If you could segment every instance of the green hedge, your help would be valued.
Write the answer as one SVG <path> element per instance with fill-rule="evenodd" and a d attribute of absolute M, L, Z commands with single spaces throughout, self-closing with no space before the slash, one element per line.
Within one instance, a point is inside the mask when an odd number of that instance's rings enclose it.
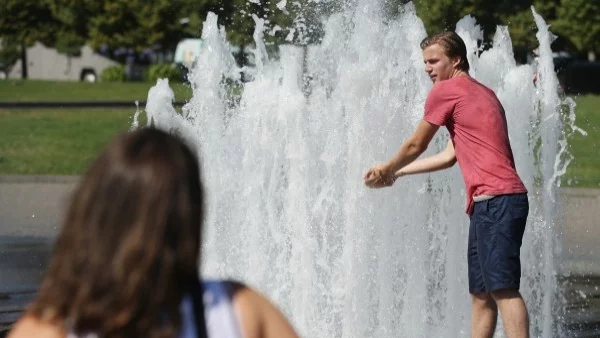
<path fill-rule="evenodd" d="M 121 65 L 117 65 L 115 66 L 111 66 L 103 70 L 100 77 L 101 81 L 108 82 L 122 82 L 126 81 L 125 68 L 125 67 Z"/>
<path fill-rule="evenodd" d="M 168 78 L 170 82 L 181 81 L 181 73 L 178 67 L 171 63 L 158 63 L 150 66 L 148 69 L 146 76 L 147 81 L 155 83 L 157 79 L 162 78 Z"/>

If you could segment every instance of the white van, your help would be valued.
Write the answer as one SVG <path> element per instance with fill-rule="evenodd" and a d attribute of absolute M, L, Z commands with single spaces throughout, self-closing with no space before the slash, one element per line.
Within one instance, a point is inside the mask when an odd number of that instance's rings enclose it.
<path fill-rule="evenodd" d="M 101 73 L 107 67 L 118 65 L 118 63 L 96 52 L 90 47 L 86 45 L 81 48 L 81 53 L 77 56 L 69 56 L 59 53 L 56 49 L 47 47 L 39 42 L 37 42 L 32 46 L 26 49 L 28 70 L 28 79 L 45 80 L 64 80 L 94 82 L 98 80 Z M 21 78 L 21 59 L 12 68 L 7 78 Z"/>

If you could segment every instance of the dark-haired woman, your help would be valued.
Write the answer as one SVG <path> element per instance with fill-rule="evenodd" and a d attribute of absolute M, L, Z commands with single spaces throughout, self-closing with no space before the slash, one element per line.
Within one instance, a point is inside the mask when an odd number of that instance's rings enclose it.
<path fill-rule="evenodd" d="M 9 338 L 36 337 L 96 337 L 100 338 L 127 337 L 175 338 L 218 337 L 296 337 L 294 330 L 281 313 L 265 298 L 246 286 L 232 282 L 199 280 L 199 266 L 204 199 L 198 160 L 192 151 L 177 138 L 159 130 L 147 128 L 116 137 L 95 161 L 83 177 L 73 195 L 47 271 L 42 281 L 37 297 L 9 334 Z"/>

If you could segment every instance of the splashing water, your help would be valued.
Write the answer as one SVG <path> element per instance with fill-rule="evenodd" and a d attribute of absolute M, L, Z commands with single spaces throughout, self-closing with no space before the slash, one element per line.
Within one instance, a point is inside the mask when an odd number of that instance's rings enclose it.
<path fill-rule="evenodd" d="M 179 115 L 172 105 L 173 93 L 164 79 L 149 91 L 146 109 L 149 123 L 179 133 L 199 150 L 209 203 L 203 269 L 206 276 L 239 278 L 265 293 L 281 307 L 304 337 L 455 337 L 469 335 L 470 311 L 466 267 L 468 219 L 464 212 L 464 185 L 458 166 L 442 172 L 399 179 L 391 189 L 366 190 L 360 175 L 374 162 L 387 159 L 412 132 L 423 114 L 423 105 L 431 84 L 424 71 L 419 43 L 427 34 L 411 3 L 403 7 L 397 19 L 383 22 L 382 1 L 360 0 L 325 20 L 323 41 L 307 48 L 280 46 L 278 57 L 268 54 L 263 41 L 264 20 L 255 17 L 256 66 L 252 81 L 244 84 L 240 100 L 233 102 L 223 77 L 238 79 L 240 71 L 233 61 L 224 28 L 218 28 L 216 15 L 208 14 L 202 33 L 206 46 L 189 73 L 194 96 Z M 562 102 L 557 93 L 557 81 L 553 70 L 548 27 L 534 11 L 540 45 L 539 80 L 535 86 L 533 66 L 516 64 L 507 27 L 498 27 L 491 49 L 481 52 L 477 47 L 484 34 L 471 16 L 459 21 L 456 30 L 468 45 L 471 75 L 493 89 L 505 107 L 517 169 L 530 192 L 530 216 L 522 250 L 523 266 L 522 290 L 530 311 L 533 336 L 549 337 L 557 333 L 557 283 L 555 255 L 558 249 L 556 185 L 570 159 L 565 153 L 566 139 L 562 116 L 564 106 L 570 108 L 569 126 L 573 126 L 572 102 Z M 444 130 L 434 141 L 427 154 L 443 150 L 448 136 Z"/>

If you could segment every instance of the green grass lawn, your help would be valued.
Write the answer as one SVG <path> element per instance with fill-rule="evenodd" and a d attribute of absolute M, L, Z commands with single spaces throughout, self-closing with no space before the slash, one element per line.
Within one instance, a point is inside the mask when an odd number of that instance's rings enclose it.
<path fill-rule="evenodd" d="M 56 109 L 12 110 L 0 110 L 0 174 L 81 174 L 88 162 L 98 151 L 107 140 L 119 132 L 129 129 L 134 109 Z M 93 83 L 26 81 L 0 81 L 0 101 L 60 101 L 89 100 L 145 100 L 152 83 Z M 600 158 L 597 153 L 600 146 L 600 95 L 589 95 L 576 97 L 577 125 L 589 134 L 585 136 L 575 133 L 569 141 L 571 153 L 575 156 L 563 178 L 563 186 L 593 187 L 600 188 Z M 187 100 L 191 95 L 190 87 L 182 84 L 173 84 L 177 100 Z"/>
<path fill-rule="evenodd" d="M 23 102 L 54 101 L 142 101 L 146 101 L 149 89 L 155 84 L 147 82 L 110 82 L 86 83 L 66 81 L 8 80 L 0 80 L 0 102 L 15 101 Z M 169 83 L 174 92 L 176 100 L 185 101 L 190 100 L 192 91 L 188 85 L 180 83 Z"/>
<path fill-rule="evenodd" d="M 574 155 L 574 159 L 569 166 L 566 174 L 563 180 L 563 184 L 567 186 L 592 187 L 600 188 L 600 158 L 599 154 L 600 144 L 600 96 L 596 95 L 587 95 L 574 98 L 577 104 L 576 111 L 576 125 L 587 132 L 587 136 L 583 136 L 578 133 L 574 134 L 569 141 L 571 155 Z"/>
<path fill-rule="evenodd" d="M 0 174 L 82 174 L 91 159 L 95 157 L 108 140 L 119 132 L 127 131 L 130 127 L 135 110 L 113 109 L 91 109 L 45 110 L 0 110 Z"/>

